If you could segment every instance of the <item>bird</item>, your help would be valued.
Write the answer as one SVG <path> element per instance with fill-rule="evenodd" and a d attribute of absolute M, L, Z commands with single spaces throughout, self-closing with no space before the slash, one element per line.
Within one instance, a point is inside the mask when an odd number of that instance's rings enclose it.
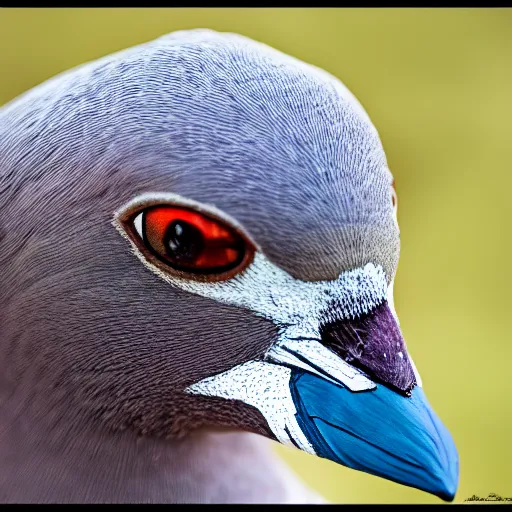
<path fill-rule="evenodd" d="M 427 400 L 419 374 L 403 338 L 392 296 L 400 249 L 396 189 L 379 134 L 363 106 L 339 79 L 319 68 L 243 35 L 206 29 L 176 31 L 63 72 L 15 98 L 0 109 L 0 502 L 9 503 L 322 503 L 326 500 L 303 482 L 272 451 L 276 441 L 339 464 L 427 492 L 451 502 L 460 479 L 458 454 L 452 437 Z"/>

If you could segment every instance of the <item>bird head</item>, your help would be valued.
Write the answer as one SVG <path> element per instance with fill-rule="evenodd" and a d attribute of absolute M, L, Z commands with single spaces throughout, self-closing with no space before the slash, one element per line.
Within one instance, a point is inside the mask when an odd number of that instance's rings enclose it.
<path fill-rule="evenodd" d="M 2 247 L 5 272 L 2 278 L 3 331 L 9 343 L 9 376 L 31 382 L 59 410 L 67 410 L 91 428 L 131 431 L 143 437 L 181 437 L 198 428 L 230 428 L 254 432 L 346 466 L 453 499 L 458 481 L 458 457 L 452 438 L 427 401 L 417 371 L 402 336 L 393 302 L 393 287 L 400 247 L 394 184 L 377 131 L 363 108 L 340 81 L 319 69 L 242 36 L 201 30 L 178 32 L 82 66 L 46 82 L 2 109 L 2 163 L 6 178 Z"/>

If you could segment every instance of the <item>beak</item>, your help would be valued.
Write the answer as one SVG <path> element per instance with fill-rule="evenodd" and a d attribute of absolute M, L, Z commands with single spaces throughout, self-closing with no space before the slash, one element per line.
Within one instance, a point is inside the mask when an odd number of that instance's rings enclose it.
<path fill-rule="evenodd" d="M 298 426 L 316 454 L 348 467 L 375 475 L 434 494 L 446 501 L 452 501 L 457 490 L 459 475 L 458 456 L 454 441 L 429 404 L 422 389 L 418 384 L 419 377 L 409 356 L 397 322 L 386 302 L 361 318 L 332 322 L 322 327 L 320 340 L 296 338 L 286 339 L 269 353 L 267 358 L 274 363 L 291 367 L 290 390 L 296 412 L 295 416 Z"/>
<path fill-rule="evenodd" d="M 459 472 L 458 456 L 452 437 L 431 408 L 421 388 L 417 387 L 413 390 L 410 397 L 405 397 L 382 385 L 371 391 L 363 393 L 354 393 L 345 388 L 306 372 L 298 371 L 293 374 L 290 384 L 294 404 L 297 411 L 296 417 L 300 428 L 318 455 L 348 467 L 378 476 L 434 494 L 446 501 L 453 501 L 458 484 Z"/>

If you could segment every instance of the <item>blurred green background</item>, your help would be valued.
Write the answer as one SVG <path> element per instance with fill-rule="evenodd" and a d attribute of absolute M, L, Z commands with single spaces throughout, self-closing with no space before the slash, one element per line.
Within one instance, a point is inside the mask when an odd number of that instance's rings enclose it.
<path fill-rule="evenodd" d="M 395 288 L 395 301 L 405 338 L 423 379 L 429 400 L 453 435 L 460 454 L 461 478 L 456 503 L 476 494 L 483 497 L 492 492 L 512 497 L 512 411 L 510 363 L 512 356 L 510 329 L 512 276 L 509 266 L 511 250 L 512 120 L 512 10 L 502 9 L 192 9 L 0 9 L 0 72 L 0 105 L 64 69 L 179 29 L 203 27 L 244 34 L 329 71 L 343 81 L 365 106 L 381 135 L 398 191 L 402 252 Z M 349 503 L 441 502 L 433 496 L 284 447 L 276 448 L 306 482 L 331 501 Z"/>

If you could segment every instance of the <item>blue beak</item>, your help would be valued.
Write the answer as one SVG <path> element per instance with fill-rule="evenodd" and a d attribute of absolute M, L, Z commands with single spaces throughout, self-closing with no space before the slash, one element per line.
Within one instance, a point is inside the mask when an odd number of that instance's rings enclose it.
<path fill-rule="evenodd" d="M 459 464 L 457 451 L 452 437 L 430 406 L 421 387 L 416 386 L 409 396 L 404 396 L 381 384 L 373 390 L 355 393 L 346 388 L 309 373 L 294 369 L 290 384 L 291 392 L 297 411 L 297 420 L 301 429 L 320 456 L 354 469 L 375 475 L 434 494 L 446 501 L 452 501 L 457 489 L 459 477 Z"/>

